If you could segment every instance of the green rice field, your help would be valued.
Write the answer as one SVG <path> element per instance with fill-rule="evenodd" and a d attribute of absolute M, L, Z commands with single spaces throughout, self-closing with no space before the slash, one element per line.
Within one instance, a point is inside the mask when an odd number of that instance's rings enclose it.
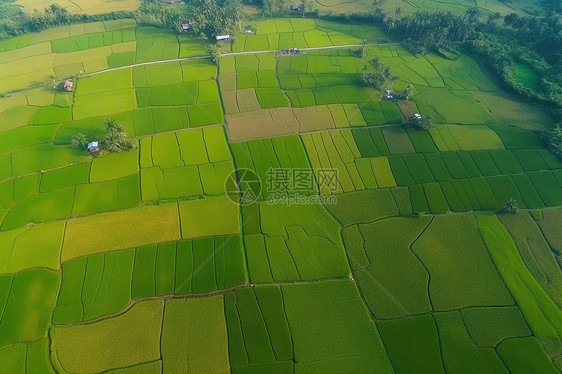
<path fill-rule="evenodd" d="M 209 57 L 207 40 L 126 20 L 96 22 L 53 28 L 0 43 L 0 373 L 170 373 L 233 374 L 510 373 L 558 373 L 562 371 L 562 161 L 547 149 L 536 131 L 543 115 L 503 91 L 477 60 L 467 55 L 446 59 L 435 54 L 414 55 L 401 45 L 383 42 L 382 28 L 304 18 L 278 18 L 252 22 L 253 31 L 221 45 L 217 65 Z M 383 99 L 379 91 L 360 85 L 365 61 L 353 52 L 365 40 L 369 59 L 377 57 L 395 73 L 394 93 L 413 85 L 412 101 L 405 103 Z M 126 152 L 93 154 L 71 143 L 79 132 L 90 141 L 104 141 L 107 118 L 121 124 L 133 146 Z M 131 1 L 60 2 L 68 11 L 96 13 L 135 5 Z M 433 117 L 436 124 L 426 132 L 409 127 L 407 107 Z M 346 12 L 371 6 L 360 0 L 353 2 L 314 2 L 321 11 Z M 392 0 L 407 12 L 440 8 L 442 3 Z M 518 202 L 518 215 L 498 213 L 510 198 Z M 477 4 L 488 11 L 507 12 L 504 2 Z M 514 107 L 526 114 L 519 122 L 503 115 Z M 74 78 L 70 93 L 52 83 Z M 25 8 L 39 7 L 41 1 L 17 0 Z M 279 53 L 290 48 L 305 49 L 299 54 Z M 454 11 L 462 12 L 468 4 L 455 2 Z M 526 85 L 533 81 L 523 69 Z"/>

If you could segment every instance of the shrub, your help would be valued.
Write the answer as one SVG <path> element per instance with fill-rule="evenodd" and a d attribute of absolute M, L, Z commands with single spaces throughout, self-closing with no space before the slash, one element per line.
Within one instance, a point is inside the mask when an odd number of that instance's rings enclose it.
<path fill-rule="evenodd" d="M 500 210 L 500 213 L 505 213 L 516 214 L 519 212 L 519 208 L 518 204 L 516 200 L 512 198 L 510 198 L 510 199 L 506 201 Z"/>
<path fill-rule="evenodd" d="M 559 124 L 555 126 L 555 127 L 546 131 L 543 135 L 543 139 L 546 144 L 552 153 L 558 157 L 558 158 L 562 159 L 562 129 Z"/>

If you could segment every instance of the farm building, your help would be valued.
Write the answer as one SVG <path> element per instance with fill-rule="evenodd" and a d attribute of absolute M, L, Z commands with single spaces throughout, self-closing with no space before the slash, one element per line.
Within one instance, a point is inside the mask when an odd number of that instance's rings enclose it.
<path fill-rule="evenodd" d="M 94 141 L 87 143 L 87 150 L 92 153 L 98 152 L 99 150 L 99 142 L 95 141 Z"/>
<path fill-rule="evenodd" d="M 71 79 L 67 80 L 66 80 L 63 87 L 66 92 L 71 92 L 73 88 L 73 80 L 69 80 Z"/>
<path fill-rule="evenodd" d="M 222 41 L 230 41 L 231 37 L 229 34 L 225 34 L 227 35 L 217 35 L 216 38 L 217 42 Z"/>

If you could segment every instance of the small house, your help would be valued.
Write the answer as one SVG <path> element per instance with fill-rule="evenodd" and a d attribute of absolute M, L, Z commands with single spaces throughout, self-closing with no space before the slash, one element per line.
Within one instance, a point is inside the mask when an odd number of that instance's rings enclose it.
<path fill-rule="evenodd" d="M 190 27 L 190 24 L 188 23 L 182 23 L 182 30 L 184 31 L 188 31 Z"/>
<path fill-rule="evenodd" d="M 298 6 L 291 6 L 291 10 L 294 11 L 302 11 L 302 5 Z"/>
<path fill-rule="evenodd" d="M 418 113 L 415 113 L 413 116 L 414 119 L 419 120 L 423 117 Z"/>
<path fill-rule="evenodd" d="M 230 41 L 231 37 L 231 36 L 227 34 L 225 35 L 217 35 L 216 38 L 217 42 L 226 41 Z"/>
<path fill-rule="evenodd" d="M 66 80 L 63 87 L 66 92 L 71 92 L 73 88 L 73 80 L 69 79 L 70 80 Z"/>
<path fill-rule="evenodd" d="M 87 143 L 87 150 L 91 153 L 99 152 L 99 142 L 95 141 L 94 141 Z"/>

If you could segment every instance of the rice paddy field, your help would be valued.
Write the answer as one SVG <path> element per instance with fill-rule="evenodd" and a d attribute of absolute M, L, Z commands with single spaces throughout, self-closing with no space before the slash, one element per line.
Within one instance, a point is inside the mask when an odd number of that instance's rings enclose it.
<path fill-rule="evenodd" d="M 140 5 L 140 1 L 136 0 L 72 0 L 57 0 L 53 1 L 37 0 L 16 0 L 14 4 L 23 8 L 28 11 L 32 11 L 36 10 L 41 11 L 48 7 L 51 4 L 56 4 L 64 8 L 71 14 L 100 14 L 121 11 L 131 11 L 137 9 Z"/>
<path fill-rule="evenodd" d="M 450 60 L 434 55 L 414 56 L 401 45 L 377 44 L 383 36 L 381 29 L 297 18 L 260 21 L 254 34 L 241 35 L 224 49 L 217 67 L 208 56 L 206 41 L 123 20 L 60 27 L 0 43 L 0 228 L 0 372 L 5 373 L 334 373 L 558 373 L 562 371 L 562 162 L 547 150 L 535 131 L 545 117 L 502 91 L 476 61 L 465 54 Z M 381 99 L 380 92 L 359 85 L 364 61 L 350 53 L 365 39 L 370 43 L 368 58 L 378 57 L 396 73 L 395 92 L 414 85 L 413 100 L 407 104 Z M 107 117 L 121 124 L 133 143 L 133 150 L 94 156 L 70 143 L 78 133 L 102 142 Z M 436 125 L 426 132 L 407 127 L 408 109 L 434 116 Z M 508 199 L 516 199 L 520 210 L 516 216 L 496 213 Z M 72 92 L 53 87 L 54 82 L 75 78 Z M 287 48 L 303 48 L 302 54 L 278 53 Z M 510 107 L 526 113 L 518 120 Z"/>
<path fill-rule="evenodd" d="M 513 12 L 537 14 L 544 11 L 539 1 L 512 1 L 508 3 L 501 1 L 460 1 L 412 0 L 408 1 L 404 0 L 389 0 L 384 2 L 382 8 L 386 11 L 393 11 L 397 8 L 400 8 L 402 14 L 410 14 L 418 11 L 425 12 L 448 11 L 458 14 L 462 14 L 469 8 L 476 7 L 484 14 L 499 12 L 502 16 Z M 373 12 L 373 7 L 372 2 L 364 0 L 316 0 L 312 5 L 312 9 L 316 9 L 321 13 L 329 13 L 340 14 Z"/>

